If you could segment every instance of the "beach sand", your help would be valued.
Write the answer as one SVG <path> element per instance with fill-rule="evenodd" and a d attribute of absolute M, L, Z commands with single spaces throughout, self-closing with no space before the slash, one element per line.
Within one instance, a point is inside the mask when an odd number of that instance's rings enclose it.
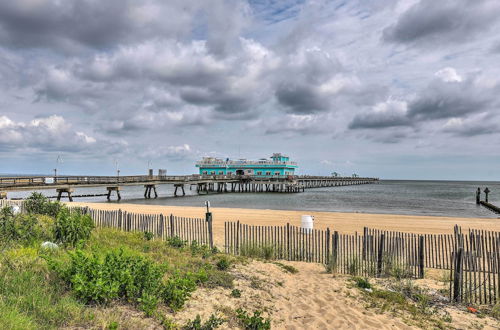
<path fill-rule="evenodd" d="M 224 241 L 224 221 L 239 221 L 246 224 L 266 226 L 275 225 L 284 225 L 288 222 L 292 225 L 300 226 L 301 216 L 306 214 L 315 216 L 314 229 L 329 229 L 340 233 L 351 234 L 355 232 L 362 232 L 364 227 L 421 234 L 444 234 L 453 232 L 453 227 L 456 223 L 464 230 L 470 228 L 486 230 L 500 231 L 500 219 L 494 218 L 467 218 L 381 214 L 353 213 L 327 212 L 295 211 L 282 210 L 227 208 L 210 208 L 213 216 L 214 242 L 221 247 Z M 114 210 L 121 209 L 125 211 L 138 213 L 174 215 L 183 217 L 204 218 L 206 210 L 204 207 L 145 205 L 118 203 L 84 203 L 74 202 L 70 205 L 79 206 L 88 206 L 92 208 L 106 210 Z"/>

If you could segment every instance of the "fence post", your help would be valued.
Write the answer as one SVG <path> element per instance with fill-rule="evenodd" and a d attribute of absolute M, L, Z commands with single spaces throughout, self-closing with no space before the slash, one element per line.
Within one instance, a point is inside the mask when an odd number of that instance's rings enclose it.
<path fill-rule="evenodd" d="M 385 234 L 381 234 L 380 237 L 378 253 L 377 264 L 377 276 L 380 276 L 382 272 L 383 259 L 383 255 L 385 242 Z"/>
<path fill-rule="evenodd" d="M 425 247 L 425 243 L 424 236 L 422 235 L 419 236 L 418 255 L 418 277 L 420 278 L 424 278 L 424 266 L 425 268 L 424 262 L 425 258 L 424 257 Z"/>
<path fill-rule="evenodd" d="M 286 226 L 287 232 L 287 246 L 288 256 L 288 260 L 291 260 L 291 250 L 290 233 L 290 225 L 288 222 Z"/>
<path fill-rule="evenodd" d="M 326 246 L 326 263 L 327 265 L 330 261 L 330 230 L 328 227 L 326 230 L 326 238 L 325 242 Z"/>
<path fill-rule="evenodd" d="M 124 230 L 123 225 L 122 211 L 120 208 L 118 211 L 118 227 L 121 229 L 126 231 L 126 226 Z M 108 214 L 111 212 L 107 212 Z"/>
<path fill-rule="evenodd" d="M 461 289 L 462 283 L 462 272 L 463 252 L 463 248 L 459 246 L 457 253 L 455 254 L 455 258 L 454 262 L 455 264 L 454 271 L 455 271 L 453 279 L 453 301 L 457 302 L 461 301 L 460 296 Z"/>
<path fill-rule="evenodd" d="M 337 269 L 338 255 L 339 237 L 338 231 L 334 231 L 332 246 L 332 272 L 336 270 Z"/>
<path fill-rule="evenodd" d="M 240 249 L 239 250 L 240 238 L 240 223 L 238 219 L 237 224 L 236 230 L 235 245 L 235 254 L 238 255 L 239 255 Z"/>
<path fill-rule="evenodd" d="M 175 231 L 174 230 L 174 217 L 172 213 L 170 216 L 170 237 L 173 238 L 174 236 Z"/>
<path fill-rule="evenodd" d="M 368 229 L 369 228 L 365 227 L 363 229 L 362 247 L 362 260 L 364 261 L 366 260 L 367 250 L 367 244 L 366 240 L 368 235 Z"/>
<path fill-rule="evenodd" d="M 212 213 L 210 212 L 206 212 L 206 220 L 208 228 L 209 236 L 209 244 L 210 248 L 213 248 L 213 238 L 212 221 Z"/>
<path fill-rule="evenodd" d="M 164 215 L 162 214 L 159 215 L 160 221 L 160 229 L 161 227 L 160 233 L 159 233 L 162 239 L 164 238 Z"/>

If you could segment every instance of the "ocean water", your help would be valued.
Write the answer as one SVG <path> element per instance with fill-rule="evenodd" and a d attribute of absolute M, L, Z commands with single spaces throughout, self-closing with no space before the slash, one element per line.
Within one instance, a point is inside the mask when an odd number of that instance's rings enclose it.
<path fill-rule="evenodd" d="M 143 186 L 125 186 L 121 192 L 122 198 L 121 203 L 186 206 L 203 206 L 206 199 L 211 202 L 212 207 L 297 210 L 394 214 L 471 217 L 499 218 L 500 216 L 475 203 L 475 192 L 478 187 L 491 189 L 489 201 L 496 205 L 500 205 L 500 182 L 442 181 L 418 181 L 384 180 L 376 184 L 308 189 L 302 193 L 233 193 L 201 195 L 197 195 L 194 185 L 192 190 L 186 189 L 186 197 L 173 197 L 173 185 L 161 185 L 157 187 L 159 198 L 155 199 L 143 199 L 144 190 Z M 74 195 L 83 194 L 106 193 L 104 186 L 97 188 L 76 188 Z M 102 196 L 89 198 L 74 198 L 78 201 L 106 202 L 106 198 Z M 18 198 L 27 196 L 30 192 L 9 192 L 9 198 Z M 55 196 L 55 190 L 45 190 L 41 192 L 48 196 Z"/>

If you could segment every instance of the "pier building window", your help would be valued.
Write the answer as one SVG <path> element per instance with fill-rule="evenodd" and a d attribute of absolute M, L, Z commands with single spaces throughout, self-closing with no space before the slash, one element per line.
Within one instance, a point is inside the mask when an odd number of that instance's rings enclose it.
<path fill-rule="evenodd" d="M 223 171 L 219 171 L 219 173 L 217 174 L 222 175 L 223 173 Z"/>
<path fill-rule="evenodd" d="M 258 171 L 257 174 L 258 175 L 262 175 L 262 171 Z"/>
<path fill-rule="evenodd" d="M 275 172 L 275 175 L 280 175 L 280 172 Z"/>
<path fill-rule="evenodd" d="M 215 175 L 216 174 L 215 171 L 211 171 L 211 175 Z"/>
<path fill-rule="evenodd" d="M 207 173 L 208 175 L 208 171 L 203 171 L 202 174 L 206 175 Z"/>
<path fill-rule="evenodd" d="M 272 173 L 268 171 L 267 173 L 266 171 L 266 175 L 270 176 L 271 174 Z"/>

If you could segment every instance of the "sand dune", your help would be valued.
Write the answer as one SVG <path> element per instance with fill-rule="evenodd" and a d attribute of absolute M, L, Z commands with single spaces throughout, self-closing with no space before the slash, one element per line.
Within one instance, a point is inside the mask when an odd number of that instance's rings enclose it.
<path fill-rule="evenodd" d="M 230 289 L 203 289 L 197 290 L 182 311 L 174 315 L 176 322 L 181 325 L 198 314 L 206 320 L 212 313 L 216 313 L 230 320 L 221 329 L 236 329 L 236 324 L 231 319 L 235 309 L 242 308 L 248 311 L 264 310 L 266 317 L 271 316 L 273 329 L 301 330 L 306 329 L 414 329 L 418 328 L 404 322 L 400 315 L 389 313 L 379 313 L 375 310 L 366 308 L 366 304 L 358 289 L 351 287 L 348 277 L 344 276 L 333 277 L 325 272 L 321 265 L 298 262 L 285 262 L 299 270 L 296 274 L 287 273 L 275 264 L 258 261 L 253 261 L 248 265 L 237 265 L 232 272 L 236 277 L 235 287 L 241 290 L 241 298 L 230 298 Z M 488 317 L 480 319 L 476 316 L 466 312 L 464 308 L 450 307 L 446 309 L 453 319 L 450 325 L 458 329 L 478 328 L 489 329 L 498 328 L 498 322 Z"/>

